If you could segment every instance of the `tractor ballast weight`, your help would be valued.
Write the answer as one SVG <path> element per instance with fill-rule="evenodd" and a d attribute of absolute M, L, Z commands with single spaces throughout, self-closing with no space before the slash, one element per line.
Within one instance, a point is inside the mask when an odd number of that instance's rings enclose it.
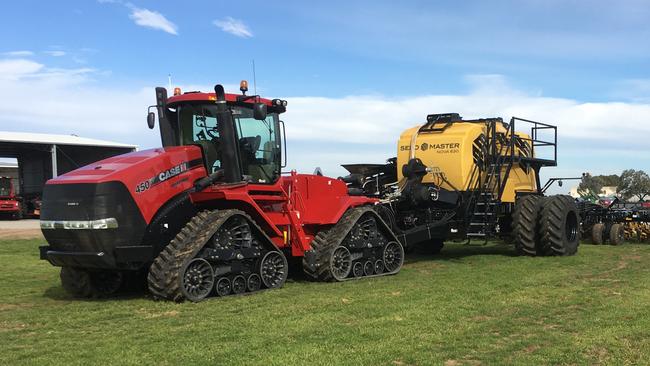
<path fill-rule="evenodd" d="M 289 268 L 287 257 L 301 259 L 305 273 L 315 280 L 336 281 L 398 273 L 404 260 L 403 247 L 388 226 L 373 208 L 379 201 L 371 197 L 349 195 L 345 182 L 323 176 L 281 172 L 283 145 L 279 116 L 286 110 L 286 101 L 245 95 L 246 89 L 242 83 L 242 95 L 226 94 L 221 85 L 215 86 L 215 93 L 188 92 L 183 94 L 177 89 L 169 99 L 165 88 L 156 88 L 156 107 L 163 147 L 121 155 L 91 164 L 48 181 L 45 187 L 41 226 L 48 245 L 41 247 L 41 258 L 61 268 L 61 282 L 67 291 L 78 296 L 104 296 L 118 291 L 126 279 L 138 274 L 145 276 L 150 292 L 157 298 L 198 301 L 212 295 L 223 296 L 281 287 L 287 278 Z M 148 127 L 154 128 L 155 119 L 151 111 L 147 118 Z"/>
<path fill-rule="evenodd" d="M 428 115 L 425 124 L 405 130 L 399 138 L 396 158 L 389 159 L 386 165 L 366 164 L 343 165 L 352 174 L 345 178 L 351 189 L 363 191 L 367 196 L 379 198 L 382 204 L 378 211 L 391 227 L 405 247 L 424 246 L 430 252 L 439 252 L 445 240 L 479 240 L 485 243 L 492 238 L 512 239 L 518 252 L 523 255 L 573 255 L 577 250 L 579 235 L 579 217 L 573 199 L 567 196 L 544 197 L 539 180 L 539 170 L 546 166 L 557 166 L 557 127 L 547 124 L 513 117 L 507 124 L 500 118 L 464 120 L 456 113 Z M 515 129 L 522 125 L 531 127 L 527 134 Z M 545 157 L 537 156 L 540 149 Z"/>

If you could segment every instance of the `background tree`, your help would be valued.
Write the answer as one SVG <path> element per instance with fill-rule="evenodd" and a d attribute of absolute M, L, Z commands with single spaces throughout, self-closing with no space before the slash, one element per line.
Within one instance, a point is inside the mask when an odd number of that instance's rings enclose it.
<path fill-rule="evenodd" d="M 641 170 L 628 169 L 623 171 L 620 177 L 620 182 L 617 190 L 625 200 L 627 200 L 632 197 L 637 197 L 639 201 L 643 201 L 645 197 L 650 195 L 650 176 L 645 172 Z"/>
<path fill-rule="evenodd" d="M 596 199 L 602 190 L 603 184 L 602 179 L 598 176 L 593 176 L 588 173 L 584 173 L 581 181 L 579 185 L 577 190 L 580 195 L 584 197 L 588 197 Z"/>
<path fill-rule="evenodd" d="M 601 175 L 596 177 L 599 177 L 603 185 L 603 186 L 612 187 L 620 187 L 621 177 L 615 174 L 611 174 L 613 175 Z"/>

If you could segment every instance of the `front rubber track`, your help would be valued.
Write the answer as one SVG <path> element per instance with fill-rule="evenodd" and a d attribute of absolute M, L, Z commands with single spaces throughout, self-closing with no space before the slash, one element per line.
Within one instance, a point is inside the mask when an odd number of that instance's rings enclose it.
<path fill-rule="evenodd" d="M 185 300 L 182 289 L 182 281 L 181 276 L 185 267 L 199 252 L 221 226 L 232 216 L 239 215 L 247 219 L 250 225 L 262 232 L 252 219 L 241 210 L 216 210 L 210 211 L 206 210 L 200 212 L 191 219 L 176 236 L 161 252 L 151 265 L 147 278 L 149 291 L 156 298 L 180 302 Z"/>

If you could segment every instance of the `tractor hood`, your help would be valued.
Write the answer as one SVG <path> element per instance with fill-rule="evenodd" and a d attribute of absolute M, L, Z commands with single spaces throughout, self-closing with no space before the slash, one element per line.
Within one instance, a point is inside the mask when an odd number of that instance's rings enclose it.
<path fill-rule="evenodd" d="M 178 147 L 159 148 L 130 153 L 110 158 L 85 166 L 50 180 L 45 185 L 41 220 L 57 220 L 74 219 L 70 216 L 81 216 L 77 219 L 88 219 L 83 216 L 98 216 L 89 212 L 94 202 L 93 196 L 101 196 L 103 200 L 108 202 L 112 199 L 117 199 L 101 187 L 109 186 L 118 188 L 126 197 L 118 198 L 133 200 L 145 222 L 149 222 L 161 205 L 176 195 L 191 188 L 196 180 L 206 175 L 200 148 L 196 146 L 180 146 Z M 75 197 L 83 191 L 88 197 Z"/>
<path fill-rule="evenodd" d="M 45 258 L 55 265 L 64 266 L 80 266 L 104 268 L 137 268 L 150 260 L 155 244 L 165 242 L 160 236 L 168 234 L 161 225 L 166 222 L 175 222 L 173 217 L 152 226 L 158 216 L 167 219 L 165 205 L 193 187 L 195 181 L 206 175 L 200 148 L 195 145 L 155 149 L 135 152 L 103 160 L 68 173 L 48 181 L 44 188 L 40 220 L 41 229 L 49 245 Z M 128 252 L 134 255 L 123 256 Z"/>
<path fill-rule="evenodd" d="M 178 147 L 158 148 L 129 153 L 105 159 L 77 169 L 50 180 L 46 184 L 87 183 L 99 183 L 111 181 L 130 181 L 134 179 L 139 182 L 153 172 L 163 172 L 172 167 L 185 164 L 194 167 L 202 165 L 200 148 L 195 146 L 180 146 Z"/>

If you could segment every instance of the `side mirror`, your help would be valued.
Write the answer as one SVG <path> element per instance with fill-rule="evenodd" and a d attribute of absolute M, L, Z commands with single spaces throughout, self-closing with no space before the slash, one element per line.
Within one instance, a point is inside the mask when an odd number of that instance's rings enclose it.
<path fill-rule="evenodd" d="M 255 103 L 253 109 L 254 119 L 259 120 L 265 120 L 267 115 L 267 108 L 266 104 L 262 103 Z"/>
<path fill-rule="evenodd" d="M 154 112 L 149 112 L 147 116 L 147 124 L 150 129 L 153 129 L 155 125 L 155 119 L 156 117 Z"/>

